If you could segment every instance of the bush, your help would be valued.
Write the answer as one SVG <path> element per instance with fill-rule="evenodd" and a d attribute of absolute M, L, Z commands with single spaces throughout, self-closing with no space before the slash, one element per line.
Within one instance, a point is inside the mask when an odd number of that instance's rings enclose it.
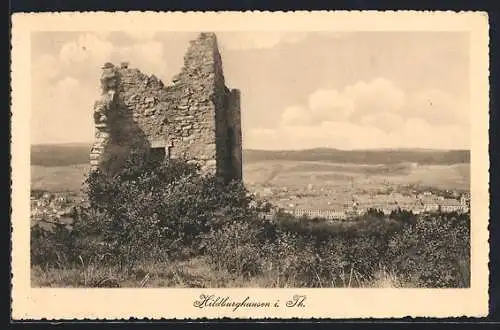
<path fill-rule="evenodd" d="M 412 211 L 403 210 L 399 208 L 391 212 L 390 217 L 390 218 L 403 223 L 404 224 L 415 225 L 417 220 L 417 218 L 413 213 Z"/>
<path fill-rule="evenodd" d="M 456 214 L 428 215 L 418 217 L 409 212 L 399 210 L 387 218 L 379 212 L 370 212 L 360 217 L 351 225 L 333 226 L 326 223 L 310 221 L 305 222 L 288 214 L 278 213 L 275 224 L 264 229 L 261 223 L 254 227 L 243 226 L 246 236 L 237 234 L 241 229 L 229 227 L 212 235 L 207 243 L 213 247 L 208 256 L 217 267 L 232 273 L 238 273 L 235 263 L 244 261 L 252 265 L 253 273 L 262 273 L 270 275 L 276 286 L 306 286 L 310 287 L 329 286 L 353 286 L 352 275 L 356 276 L 357 285 L 376 280 L 381 271 L 399 277 L 407 285 L 429 287 L 447 287 L 468 286 L 469 216 Z"/>
<path fill-rule="evenodd" d="M 391 265 L 395 272 L 409 282 L 426 287 L 469 287 L 470 237 L 470 218 L 468 214 L 452 214 L 426 215 L 418 218 L 415 225 L 407 225 L 399 235 L 394 235 L 389 241 L 389 248 L 386 262 Z"/>
<path fill-rule="evenodd" d="M 261 273 L 262 269 L 261 255 L 262 253 L 258 238 L 259 230 L 256 226 L 252 226 L 247 222 L 239 222 L 235 221 L 226 226 L 217 230 L 213 229 L 201 237 L 205 250 L 205 254 L 208 258 L 209 263 L 216 269 L 220 271 L 223 270 L 231 273 L 249 277 Z"/>
<path fill-rule="evenodd" d="M 263 270 L 273 279 L 276 286 L 280 287 L 284 286 L 291 287 L 310 286 L 316 279 L 316 273 L 315 266 L 317 263 L 317 257 L 312 243 L 308 242 L 308 238 L 304 235 L 283 230 L 278 228 L 276 231 L 276 238 L 273 240 L 268 240 L 262 243 L 262 256 Z"/>
<path fill-rule="evenodd" d="M 77 249 L 75 245 L 75 238 L 71 230 L 69 230 L 65 224 L 55 223 L 48 224 L 41 221 L 39 221 L 31 227 L 30 244 L 30 255 L 32 264 L 48 266 L 54 266 L 58 268 L 62 268 L 73 260 L 76 254 Z"/>
<path fill-rule="evenodd" d="M 252 197 L 240 182 L 227 183 L 216 177 L 200 175 L 197 166 L 181 161 L 172 160 L 167 163 L 155 163 L 132 159 L 118 172 L 113 174 L 97 171 L 90 173 L 86 181 L 86 193 L 88 197 L 88 205 L 79 207 L 76 212 L 74 230 L 79 238 L 81 252 L 89 257 L 96 258 L 131 269 L 139 260 L 165 260 L 169 258 L 183 258 L 202 253 L 206 246 L 201 244 L 200 235 L 226 226 L 229 222 L 240 221 L 256 217 L 259 207 L 252 207 Z"/>

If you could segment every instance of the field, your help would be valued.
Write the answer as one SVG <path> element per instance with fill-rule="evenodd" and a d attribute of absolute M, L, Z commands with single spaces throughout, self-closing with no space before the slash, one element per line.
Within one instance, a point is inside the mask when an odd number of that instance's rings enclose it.
<path fill-rule="evenodd" d="M 256 186 L 302 188 L 319 187 L 342 189 L 348 188 L 355 191 L 383 189 L 388 186 L 408 185 L 409 184 L 433 187 L 438 189 L 469 190 L 470 166 L 468 162 L 462 162 L 469 157 L 454 155 L 454 160 L 461 163 L 443 164 L 444 160 L 451 160 L 447 152 L 443 152 L 442 158 L 430 162 L 429 157 L 424 153 L 419 162 L 411 162 L 403 160 L 419 160 L 414 157 L 422 152 L 416 151 L 408 157 L 406 150 L 398 163 L 393 163 L 395 156 L 387 156 L 385 163 L 379 163 L 363 158 L 355 163 L 339 163 L 335 157 L 326 161 L 298 160 L 302 157 L 288 155 L 288 160 L 279 152 L 257 154 L 255 150 L 244 151 L 244 159 L 243 170 L 245 183 L 252 187 Z M 78 191 L 88 169 L 88 155 L 89 145 L 64 145 L 62 146 L 33 146 L 32 151 L 32 158 L 31 177 L 32 189 L 39 189 L 51 191 Z M 379 161 L 383 157 L 379 154 L 374 155 L 373 159 Z M 350 160 L 356 160 L 353 156 L 349 156 Z M 434 151 L 433 157 L 437 157 Z"/>
<path fill-rule="evenodd" d="M 82 183 L 90 167 L 86 164 L 75 164 L 77 165 L 57 166 L 47 166 L 31 165 L 31 190 L 43 190 L 51 192 L 64 192 L 62 191 L 76 192 L 80 190 Z"/>
<path fill-rule="evenodd" d="M 321 162 L 285 161 L 261 161 L 244 165 L 244 181 L 250 185 L 268 185 L 275 186 L 306 187 L 310 184 L 315 185 L 335 186 L 362 185 L 366 187 L 366 184 L 377 186 L 412 184 L 426 186 L 432 186 L 442 189 L 456 189 L 465 190 L 469 188 L 470 164 L 438 165 L 414 165 L 410 164 L 390 165 L 378 165 L 340 164 Z"/>
<path fill-rule="evenodd" d="M 370 204 L 375 207 L 383 207 L 390 201 L 389 193 L 394 192 L 408 195 L 411 187 L 420 187 L 424 189 L 464 192 L 469 190 L 470 164 L 440 165 L 425 165 L 407 164 L 389 165 L 383 164 L 377 165 L 339 164 L 324 162 L 283 161 L 262 161 L 248 164 L 244 166 L 244 180 L 249 189 L 256 192 L 283 207 L 291 203 L 296 207 L 321 208 L 341 207 L 355 198 L 361 204 Z"/>

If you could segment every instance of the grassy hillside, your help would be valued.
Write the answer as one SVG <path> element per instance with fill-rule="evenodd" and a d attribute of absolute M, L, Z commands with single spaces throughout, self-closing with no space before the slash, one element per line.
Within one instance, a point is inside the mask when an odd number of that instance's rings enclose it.
<path fill-rule="evenodd" d="M 417 163 L 423 165 L 446 165 L 466 163 L 470 163 L 470 152 L 467 150 L 452 150 L 408 149 L 398 149 L 390 150 L 386 149 L 372 150 L 343 150 L 324 148 L 292 151 L 246 150 L 243 151 L 243 159 L 245 164 L 266 161 L 313 161 L 335 163 L 366 164 L 384 164 Z M 80 164 L 85 164 L 89 162 L 89 152 L 92 145 L 84 143 L 73 144 L 33 145 L 31 148 L 31 165 L 48 166 L 64 166 Z"/>

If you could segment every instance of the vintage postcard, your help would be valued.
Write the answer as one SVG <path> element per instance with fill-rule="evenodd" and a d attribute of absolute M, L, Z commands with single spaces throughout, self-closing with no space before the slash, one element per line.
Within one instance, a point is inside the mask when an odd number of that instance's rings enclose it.
<path fill-rule="evenodd" d="M 55 319 L 202 318 L 352 318 L 485 316 L 488 310 L 488 229 L 489 211 L 488 174 L 488 16 L 479 12 L 324 12 L 150 12 L 13 14 L 12 20 L 12 307 L 14 319 Z"/>

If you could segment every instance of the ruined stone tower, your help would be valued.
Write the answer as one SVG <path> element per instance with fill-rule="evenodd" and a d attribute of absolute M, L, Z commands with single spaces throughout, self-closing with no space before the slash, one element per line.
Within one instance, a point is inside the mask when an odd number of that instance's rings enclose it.
<path fill-rule="evenodd" d="M 212 33 L 201 33 L 196 40 L 191 41 L 184 59 L 184 67 L 168 87 L 154 76 L 147 76 L 136 69 L 131 69 L 125 62 L 118 66 L 108 63 L 104 64 L 101 79 L 102 96 L 94 105 L 94 118 L 96 130 L 96 138 L 90 154 L 91 169 L 96 169 L 103 166 L 119 167 L 130 154 L 139 153 L 145 156 L 169 159 L 178 158 L 201 165 L 202 172 L 216 174 L 228 180 L 242 178 L 241 126 L 240 111 L 240 91 L 235 89 L 229 90 L 225 85 L 221 57 L 218 49 L 216 36 Z"/>

